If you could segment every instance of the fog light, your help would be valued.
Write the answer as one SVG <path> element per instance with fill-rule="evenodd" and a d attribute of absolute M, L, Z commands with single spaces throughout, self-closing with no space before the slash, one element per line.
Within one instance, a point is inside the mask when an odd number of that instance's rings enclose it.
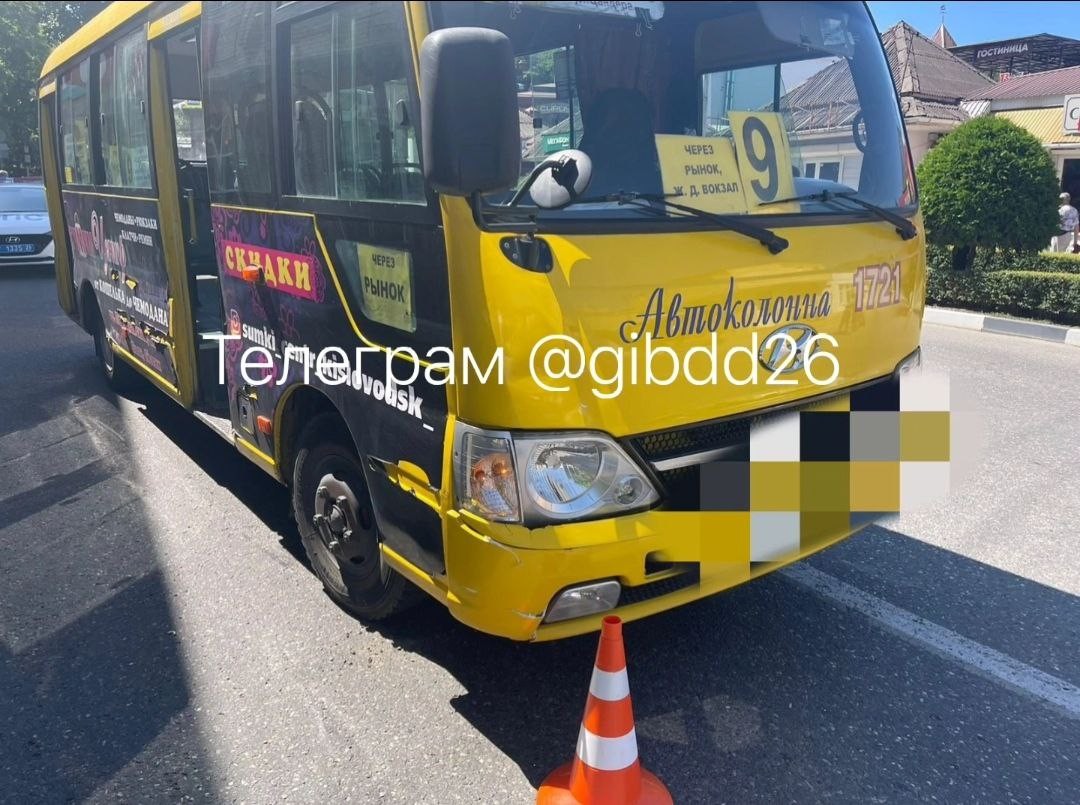
<path fill-rule="evenodd" d="M 565 590 L 554 599 L 544 620 L 550 623 L 602 612 L 612 609 L 617 605 L 621 590 L 619 582 L 611 580 L 571 587 Z"/>

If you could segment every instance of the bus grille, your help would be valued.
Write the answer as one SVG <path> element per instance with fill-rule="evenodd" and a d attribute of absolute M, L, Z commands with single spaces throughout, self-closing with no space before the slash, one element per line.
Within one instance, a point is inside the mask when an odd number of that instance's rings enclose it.
<path fill-rule="evenodd" d="M 664 488 L 664 508 L 673 511 L 700 511 L 700 465 L 692 465 L 664 471 L 657 473 Z"/>
<path fill-rule="evenodd" d="M 748 442 L 751 424 L 755 417 L 746 417 L 702 424 L 686 428 L 651 433 L 633 438 L 632 442 L 637 451 L 649 462 L 653 463 L 687 455 Z"/>
<path fill-rule="evenodd" d="M 649 464 L 662 486 L 663 509 L 675 511 L 699 511 L 701 504 L 701 465 L 716 460 L 749 462 L 749 445 L 751 428 L 769 420 L 831 404 L 837 392 L 830 392 L 800 402 L 747 415 L 628 437 L 624 443 Z M 897 376 L 891 375 L 839 392 L 845 394 L 873 396 L 898 384 Z M 721 456 L 698 455 L 730 447 Z"/>

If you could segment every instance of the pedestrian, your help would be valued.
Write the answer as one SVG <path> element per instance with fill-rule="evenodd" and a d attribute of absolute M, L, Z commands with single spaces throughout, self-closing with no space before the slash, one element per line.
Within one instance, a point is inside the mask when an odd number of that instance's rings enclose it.
<path fill-rule="evenodd" d="M 6 170 L 0 169 L 0 184 L 14 183 Z"/>
<path fill-rule="evenodd" d="M 1077 243 L 1077 237 L 1080 230 L 1080 212 L 1070 204 L 1071 198 L 1069 193 L 1063 192 L 1059 195 L 1060 205 L 1058 212 L 1059 216 L 1059 234 L 1051 238 L 1050 251 L 1057 252 L 1072 253 Z"/>

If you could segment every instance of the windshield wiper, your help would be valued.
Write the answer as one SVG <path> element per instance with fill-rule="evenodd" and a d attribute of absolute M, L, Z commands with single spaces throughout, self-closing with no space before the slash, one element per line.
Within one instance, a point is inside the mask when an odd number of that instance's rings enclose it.
<path fill-rule="evenodd" d="M 767 206 L 794 201 L 819 201 L 823 203 L 834 202 L 840 199 L 845 200 L 874 213 L 877 217 L 894 225 L 898 234 L 906 241 L 917 236 L 917 228 L 910 220 L 881 206 L 865 201 L 856 195 L 857 191 L 834 192 L 826 189 L 818 192 L 765 202 L 761 202 L 758 206 Z"/>
<path fill-rule="evenodd" d="M 738 217 L 715 213 L 671 201 L 670 197 L 681 197 L 681 193 L 672 194 L 620 192 L 604 196 L 578 199 L 572 203 L 594 203 L 611 202 L 662 214 L 653 204 L 659 204 L 666 208 L 679 211 L 686 215 L 677 217 L 690 217 L 715 223 L 739 234 L 755 239 L 764 246 L 773 254 L 777 254 L 789 247 L 789 242 L 766 228 L 746 221 Z"/>

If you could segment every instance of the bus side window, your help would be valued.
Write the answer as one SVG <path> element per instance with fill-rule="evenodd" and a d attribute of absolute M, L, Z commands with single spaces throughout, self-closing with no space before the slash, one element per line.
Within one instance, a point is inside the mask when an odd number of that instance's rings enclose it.
<path fill-rule="evenodd" d="M 63 167 L 63 180 L 65 184 L 79 184 L 88 185 L 93 183 L 90 138 L 90 64 L 88 58 L 63 75 L 60 82 L 60 137 Z"/>
<path fill-rule="evenodd" d="M 188 272 L 197 289 L 194 294 L 197 303 L 196 318 L 203 332 L 218 329 L 207 322 L 220 323 L 220 292 L 210 277 L 218 272 L 212 233 L 208 176 L 198 57 L 198 27 L 194 26 L 170 35 L 165 43 L 169 95 L 176 149 L 175 153 Z"/>
<path fill-rule="evenodd" d="M 264 199 L 271 191 L 272 162 L 271 155 L 270 67 L 269 62 L 270 39 L 269 26 L 271 4 L 248 1 L 206 4 L 203 11 L 202 62 L 208 103 L 205 112 L 206 147 L 211 195 L 232 200 Z"/>
<path fill-rule="evenodd" d="M 289 35 L 293 175 L 296 195 L 363 201 L 426 203 L 415 124 L 416 100 L 411 77 L 408 42 L 402 7 L 396 4 L 360 3 L 304 17 L 290 26 Z"/>
<path fill-rule="evenodd" d="M 102 163 L 105 170 L 105 184 L 114 187 L 144 189 L 152 187 L 149 145 L 149 122 L 147 114 L 147 48 L 145 31 L 140 28 L 103 52 L 100 57 L 98 74 L 100 91 L 101 129 L 100 143 Z"/>
<path fill-rule="evenodd" d="M 194 29 L 168 39 L 167 49 L 170 98 L 178 158 L 188 163 L 206 163 L 206 151 L 197 48 L 197 35 Z"/>
<path fill-rule="evenodd" d="M 293 26 L 290 47 L 293 147 L 293 159 L 297 195 L 332 197 L 337 196 L 334 144 L 334 95 L 332 91 L 332 54 L 326 43 L 332 41 L 333 15 L 323 14 L 298 22 Z"/>

